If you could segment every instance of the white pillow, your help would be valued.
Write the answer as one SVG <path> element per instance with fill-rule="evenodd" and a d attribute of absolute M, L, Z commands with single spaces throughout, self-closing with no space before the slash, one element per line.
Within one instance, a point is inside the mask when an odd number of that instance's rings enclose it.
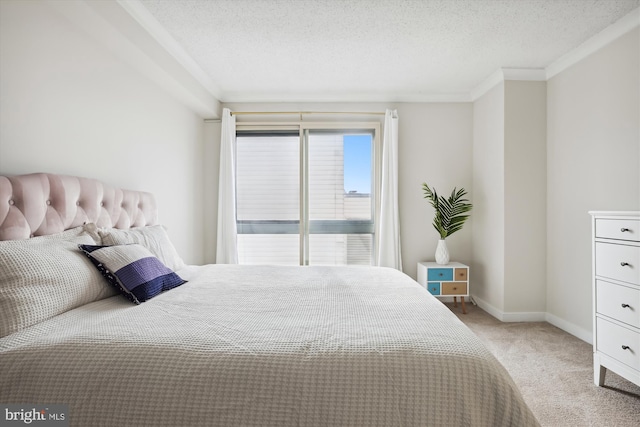
<path fill-rule="evenodd" d="M 113 288 L 109 286 L 92 264 L 78 249 L 78 244 L 96 244 L 95 240 L 84 231 L 82 226 L 61 233 L 22 240 L 0 241 L 0 338 L 72 309 L 116 294 Z"/>
<path fill-rule="evenodd" d="M 104 245 L 118 245 L 135 243 L 144 246 L 166 266 L 174 271 L 184 268 L 185 264 L 177 252 L 170 240 L 163 226 L 159 225 L 125 229 L 97 229 Z"/>

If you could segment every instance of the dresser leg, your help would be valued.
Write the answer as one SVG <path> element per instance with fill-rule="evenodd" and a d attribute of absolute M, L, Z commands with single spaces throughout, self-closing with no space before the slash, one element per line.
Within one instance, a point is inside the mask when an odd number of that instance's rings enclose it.
<path fill-rule="evenodd" d="M 453 297 L 454 303 L 454 307 L 457 307 L 457 297 L 455 296 Z"/>
<path fill-rule="evenodd" d="M 604 386 L 606 372 L 606 368 L 602 366 L 597 363 L 594 363 L 594 383 L 599 386 Z"/>
<path fill-rule="evenodd" d="M 465 297 L 461 297 L 461 302 L 462 310 L 463 314 L 467 314 L 464 298 Z"/>

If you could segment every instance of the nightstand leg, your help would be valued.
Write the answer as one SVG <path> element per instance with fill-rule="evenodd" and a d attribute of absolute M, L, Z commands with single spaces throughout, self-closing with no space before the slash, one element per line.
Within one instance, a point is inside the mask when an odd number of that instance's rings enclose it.
<path fill-rule="evenodd" d="M 465 297 L 461 297 L 461 302 L 463 314 L 467 314 L 464 298 Z"/>
<path fill-rule="evenodd" d="M 455 296 L 453 297 L 454 301 L 454 307 L 457 307 L 457 297 Z"/>

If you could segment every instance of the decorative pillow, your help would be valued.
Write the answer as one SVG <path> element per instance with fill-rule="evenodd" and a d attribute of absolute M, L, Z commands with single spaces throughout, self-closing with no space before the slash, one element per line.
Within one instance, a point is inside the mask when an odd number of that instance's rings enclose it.
<path fill-rule="evenodd" d="M 153 226 L 139 227 L 123 230 L 113 228 L 111 229 L 98 229 L 98 233 L 102 239 L 102 244 L 107 245 L 119 245 L 135 243 L 143 246 L 159 259 L 164 265 L 174 271 L 184 268 L 185 264 L 179 255 L 170 240 L 163 226 L 159 225 Z"/>
<path fill-rule="evenodd" d="M 127 244 L 114 246 L 79 245 L 80 249 L 85 253 L 106 279 L 117 289 L 133 302 L 139 304 L 148 300 L 161 293 L 186 283 L 183 279 L 168 268 L 146 248 L 138 244 Z"/>
<path fill-rule="evenodd" d="M 0 337 L 3 337 L 67 311 L 85 304 L 115 295 L 115 291 L 104 283 L 103 279 L 92 265 L 77 249 L 77 244 L 96 244 L 94 240 L 83 231 L 83 227 L 79 227 L 60 233 L 21 240 L 0 241 Z"/>

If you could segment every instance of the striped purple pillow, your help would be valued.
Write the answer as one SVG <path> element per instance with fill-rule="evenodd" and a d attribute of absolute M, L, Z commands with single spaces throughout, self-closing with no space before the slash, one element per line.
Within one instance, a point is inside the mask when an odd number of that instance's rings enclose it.
<path fill-rule="evenodd" d="M 183 279 L 168 268 L 146 248 L 138 244 L 127 244 L 110 246 L 79 245 L 79 247 L 98 269 L 107 280 L 111 284 L 133 302 L 139 304 L 148 300 L 161 293 L 186 283 Z"/>

